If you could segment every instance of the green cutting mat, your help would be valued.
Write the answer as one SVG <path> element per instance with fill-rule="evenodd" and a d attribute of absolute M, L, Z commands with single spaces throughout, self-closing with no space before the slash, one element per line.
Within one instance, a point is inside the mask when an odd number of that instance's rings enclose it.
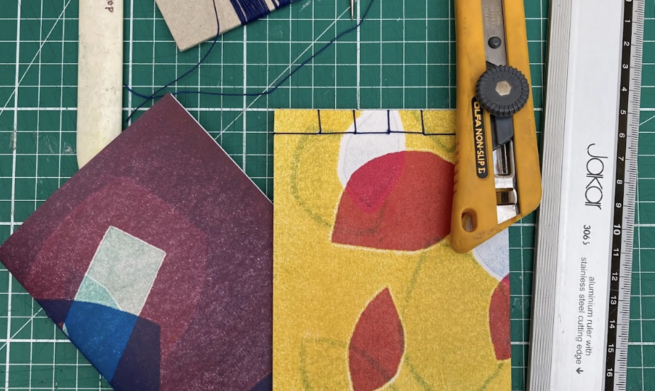
<path fill-rule="evenodd" d="M 370 16 L 359 31 L 349 35 L 324 53 L 270 96 L 256 98 L 180 97 L 182 103 L 268 195 L 272 196 L 272 154 L 273 108 L 455 108 L 455 58 L 453 0 L 376 0 Z M 77 170 L 75 152 L 78 0 L 3 0 L 0 6 L 0 243 Z M 304 0 L 257 22 L 224 35 L 201 70 L 177 84 L 174 88 L 232 92 L 260 92 L 268 88 L 333 37 L 354 24 L 349 18 L 349 0 Z M 0 273 L 0 390 L 109 390 L 108 385 L 55 327 L 28 294 L 2 269 Z M 655 390 L 655 173 L 655 11 L 653 0 L 647 0 L 641 122 L 639 190 L 630 337 L 628 390 Z M 127 0 L 125 11 L 125 82 L 146 93 L 187 71 L 209 49 L 209 43 L 179 54 L 153 0 Z M 511 228 L 512 374 L 514 390 L 525 390 L 532 274 L 534 219 L 528 218 Z M 537 122 L 541 125 L 542 90 L 547 28 L 547 0 L 525 0 Z M 125 116 L 142 100 L 124 94 Z M 370 0 L 362 0 L 360 14 Z"/>

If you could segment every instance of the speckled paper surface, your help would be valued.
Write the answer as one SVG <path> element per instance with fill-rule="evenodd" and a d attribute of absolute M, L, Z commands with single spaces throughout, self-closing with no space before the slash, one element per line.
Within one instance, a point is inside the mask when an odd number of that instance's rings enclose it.
<path fill-rule="evenodd" d="M 228 390 L 241 391 L 270 389 L 272 308 L 272 204 L 173 97 L 168 94 L 71 179 L 28 219 L 0 249 L 0 260 L 41 305 L 45 311 L 117 391 L 183 391 Z"/>
<path fill-rule="evenodd" d="M 454 136 L 450 135 L 454 130 L 454 111 L 281 111 L 275 113 L 274 332 L 274 390 L 486 390 L 509 391 L 511 387 L 508 236 L 506 231 L 468 254 L 457 254 L 448 246 L 453 183 Z"/>
<path fill-rule="evenodd" d="M 192 47 L 217 35 L 218 29 L 216 18 L 216 13 L 218 13 L 221 34 L 267 15 L 269 13 L 292 2 L 291 0 L 155 0 L 174 38 L 179 49 L 183 51 Z M 215 12 L 213 1 L 217 4 Z"/>

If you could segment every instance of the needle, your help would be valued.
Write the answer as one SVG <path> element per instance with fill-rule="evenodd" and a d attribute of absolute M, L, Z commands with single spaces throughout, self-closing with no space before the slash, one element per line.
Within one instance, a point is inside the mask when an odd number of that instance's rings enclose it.
<path fill-rule="evenodd" d="M 355 4 L 355 0 L 350 0 L 351 19 L 352 21 L 354 18 L 354 12 Z"/>

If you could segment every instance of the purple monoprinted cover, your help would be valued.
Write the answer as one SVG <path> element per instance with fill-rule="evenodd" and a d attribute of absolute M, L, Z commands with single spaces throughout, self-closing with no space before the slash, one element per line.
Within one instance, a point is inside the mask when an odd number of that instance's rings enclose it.
<path fill-rule="evenodd" d="M 270 389 L 272 310 L 272 205 L 266 197 L 171 95 L 166 95 L 60 189 L 19 228 L 0 248 L 0 260 L 42 306 L 44 310 L 117 391 L 252 390 Z"/>

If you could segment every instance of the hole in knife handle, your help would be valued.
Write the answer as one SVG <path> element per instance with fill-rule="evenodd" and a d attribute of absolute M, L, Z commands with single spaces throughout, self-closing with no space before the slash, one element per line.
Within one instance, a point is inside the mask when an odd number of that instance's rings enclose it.
<path fill-rule="evenodd" d="M 474 215 L 471 211 L 465 211 L 462 215 L 461 221 L 462 227 L 466 232 L 472 232 L 475 230 L 476 226 Z"/>

